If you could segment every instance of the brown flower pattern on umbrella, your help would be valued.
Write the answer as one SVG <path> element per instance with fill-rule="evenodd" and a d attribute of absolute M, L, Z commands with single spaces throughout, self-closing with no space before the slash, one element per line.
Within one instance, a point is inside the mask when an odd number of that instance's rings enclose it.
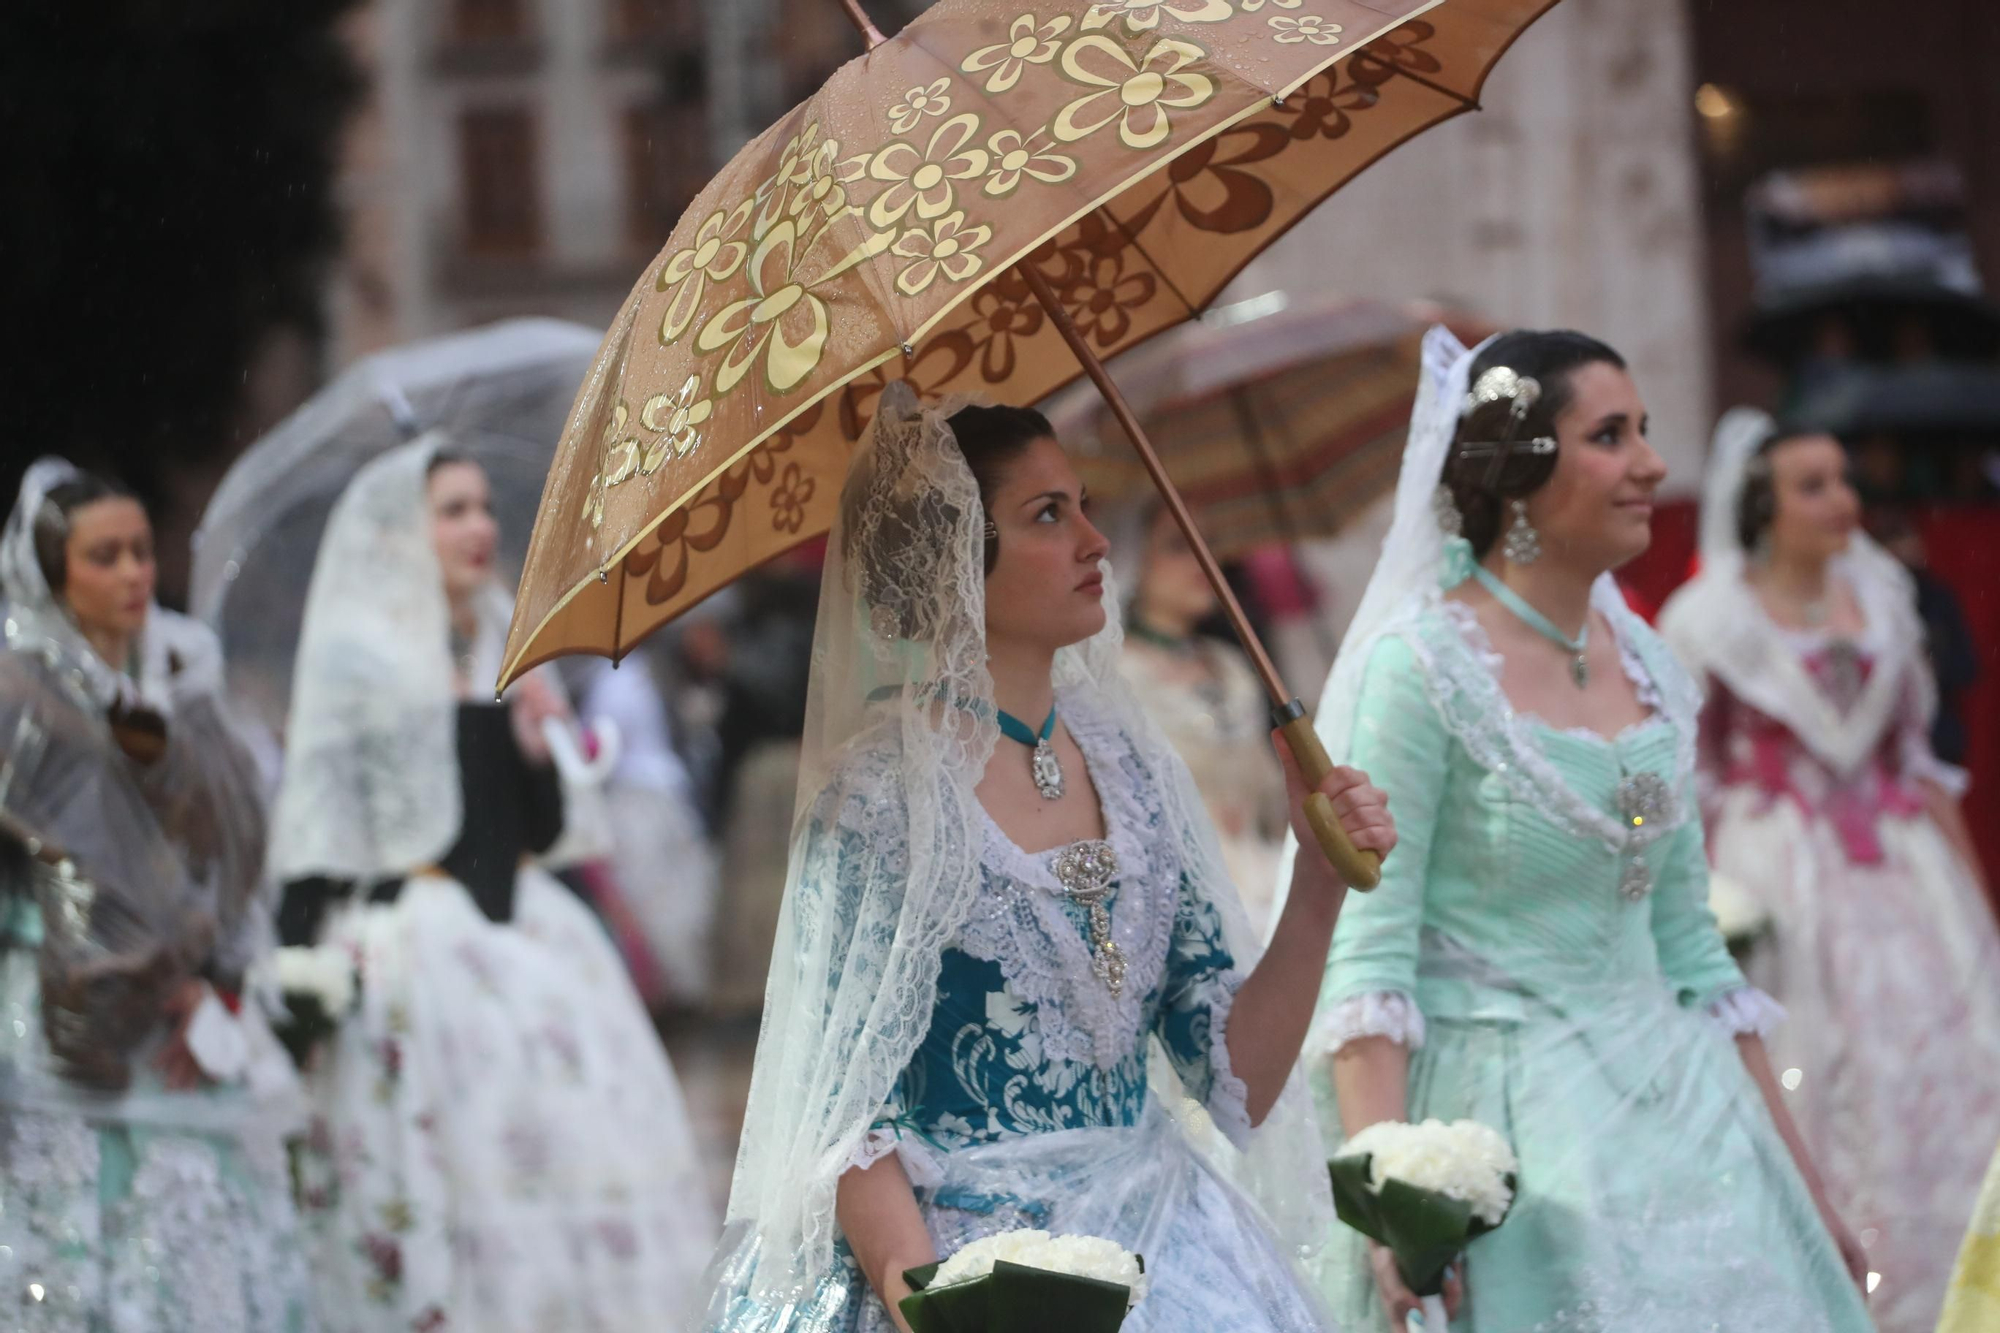
<path fill-rule="evenodd" d="M 1442 73 L 1443 66 L 1436 56 L 1420 48 L 1436 36 L 1436 27 L 1427 21 L 1412 20 L 1392 31 L 1376 37 L 1354 54 L 1348 63 L 1350 74 L 1359 82 L 1379 86 L 1400 69 L 1420 74 L 1431 75 Z"/>
<path fill-rule="evenodd" d="M 796 533 L 800 531 L 804 523 L 807 505 L 815 493 L 816 483 L 812 478 L 804 477 L 798 463 L 790 463 L 786 467 L 778 484 L 771 492 L 770 505 L 774 515 L 773 522 L 775 530 Z"/>
<path fill-rule="evenodd" d="M 1017 16 L 1009 27 L 1009 41 L 976 49 L 960 65 L 961 72 L 971 75 L 991 71 L 983 87 L 990 94 L 1004 93 L 1015 87 L 1027 65 L 1044 65 L 1053 61 L 1059 50 L 1058 38 L 1070 28 L 1071 18 L 1060 15 L 1039 26 L 1035 15 L 1030 13 Z"/>
<path fill-rule="evenodd" d="M 1087 33 L 1068 43 L 1061 55 L 1062 74 L 1073 82 L 1096 89 L 1069 103 L 1057 115 L 1051 128 L 1056 138 L 1064 143 L 1080 141 L 1116 120 L 1121 140 L 1130 149 L 1148 149 L 1163 143 L 1171 133 L 1170 109 L 1192 109 L 1209 101 L 1217 91 L 1214 81 L 1194 67 L 1208 54 L 1192 42 L 1160 38 L 1139 61 L 1115 41 L 1099 33 Z"/>
<path fill-rule="evenodd" d="M 1288 134 L 1297 141 L 1317 137 L 1333 141 L 1345 134 L 1352 124 L 1352 115 L 1376 105 L 1381 97 L 1379 86 L 1354 82 L 1341 85 L 1337 68 L 1317 75 L 1275 110 L 1294 119 Z"/>
<path fill-rule="evenodd" d="M 1096 258 L 1085 269 L 1083 275 L 1061 295 L 1078 328 L 1101 345 L 1109 347 L 1124 337 L 1131 324 L 1130 311 L 1143 307 L 1156 294 L 1157 282 L 1151 273 L 1124 273 L 1124 255 L 1120 254 Z"/>
<path fill-rule="evenodd" d="M 1045 312 L 1035 300 L 1024 279 L 1010 270 L 975 294 L 970 305 L 981 322 L 974 329 L 981 355 L 980 364 L 982 378 L 989 384 L 1002 384 L 1015 372 L 1015 339 L 1032 337 L 1040 331 L 1045 319 Z"/>

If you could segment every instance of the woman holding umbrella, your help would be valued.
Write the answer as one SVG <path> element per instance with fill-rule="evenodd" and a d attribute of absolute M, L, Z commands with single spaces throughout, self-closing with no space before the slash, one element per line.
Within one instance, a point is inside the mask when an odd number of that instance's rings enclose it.
<path fill-rule="evenodd" d="M 435 432 L 376 457 L 347 484 L 328 521 L 306 597 L 273 838 L 273 869 L 287 887 L 280 923 L 287 944 L 328 946 L 354 962 L 361 998 L 308 1069 L 316 1119 L 303 1170 L 322 1326 L 331 1330 L 639 1328 L 684 1305 L 714 1234 L 680 1089 L 609 939 L 577 898 L 536 862 L 561 836 L 569 814 L 551 755 L 569 711 L 551 681 L 530 676 L 506 703 L 485 702 L 510 604 L 494 575 L 497 534 L 487 473 Z"/>
<path fill-rule="evenodd" d="M 924 407 L 897 381 L 849 475 L 828 553 L 789 878 L 726 1237 L 704 1326 L 734 1332 L 898 1327 L 904 1273 L 979 1237 L 1021 1227 L 1103 1236 L 1145 1255 L 1150 1287 L 1128 1330 L 1289 1330 L 1330 1327 L 1284 1257 L 1290 1242 L 1324 1241 L 1330 1201 L 1308 1114 L 1288 1080 L 1344 886 L 1322 859 L 1302 858 L 1283 924 L 1260 961 L 1190 776 L 1117 675 L 1118 630 L 1106 617 L 1105 542 L 1085 513 L 1080 485 L 1039 414 L 1012 408 Z M 1172 1078 L 1242 1154 L 1237 1164 L 1286 1240 L 1195 1149 L 1148 1078 Z M 1386 854 L 1395 838 L 1381 795 L 1350 769 L 1324 784 L 1357 845 Z"/>
<path fill-rule="evenodd" d="M 1316 716 L 1333 755 L 1367 767 L 1388 790 L 1405 842 L 1377 890 L 1342 914 L 1309 1047 L 1337 1137 L 1381 1120 L 1476 1119 L 1509 1136 L 1520 1163 L 1516 1203 L 1504 1226 L 1471 1242 L 1462 1289 L 1445 1293 L 1479 1329 L 1867 1329 L 1860 1250 L 1836 1216 L 1790 1121 L 1761 1039 L 1779 1013 L 1737 970 L 1706 907 L 1707 873 L 1693 774 L 1698 693 L 1659 639 L 1625 605 L 1609 572 L 1645 549 L 1662 463 L 1647 441 L 1645 408 L 1616 351 L 1579 333 L 1512 332 L 1467 351 L 1442 328 L 1431 334 L 1389 539 Z M 1415 1304 L 1387 1251 L 1368 1251 L 1352 1233 L 1329 1271 L 1337 1312 L 1350 1330 L 1400 1326 Z"/>
<path fill-rule="evenodd" d="M 13 1316 L 31 1327 L 72 1333 L 111 1328 L 296 1333 L 309 1325 L 309 1300 L 281 1139 L 302 1113 L 288 1063 L 252 1005 L 237 1000 L 269 916 L 258 901 L 265 837 L 256 766 L 223 719 L 217 644 L 202 626 L 154 606 L 152 528 L 131 494 L 53 458 L 30 468 L 0 544 L 5 643 L 0 652 L 0 998 L 10 1021 L 0 1027 L 0 1283 Z"/>

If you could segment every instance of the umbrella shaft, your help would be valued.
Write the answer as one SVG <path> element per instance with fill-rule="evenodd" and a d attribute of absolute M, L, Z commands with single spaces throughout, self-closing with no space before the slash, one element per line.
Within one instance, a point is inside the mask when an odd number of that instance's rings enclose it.
<path fill-rule="evenodd" d="M 870 50 L 886 41 L 885 35 L 872 22 L 857 0 L 839 0 L 850 20 L 860 32 L 867 46 Z"/>
<path fill-rule="evenodd" d="M 1131 442 L 1169 512 L 1183 534 L 1247 654 L 1274 707 L 1284 707 L 1292 698 L 1186 505 L 1131 408 L 1042 273 L 1028 257 L 1015 266 L 1106 401 Z"/>

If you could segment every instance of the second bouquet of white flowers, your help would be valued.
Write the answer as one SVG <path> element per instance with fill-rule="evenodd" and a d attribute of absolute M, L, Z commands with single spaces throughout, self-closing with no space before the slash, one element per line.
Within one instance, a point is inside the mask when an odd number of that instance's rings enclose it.
<path fill-rule="evenodd" d="M 1470 1241 L 1502 1224 L 1514 1200 L 1518 1163 L 1507 1141 L 1489 1126 L 1465 1119 L 1448 1124 L 1432 1118 L 1420 1124 L 1377 1122 L 1352 1137 L 1329 1165 L 1337 1210 L 1341 1220 L 1392 1251 L 1400 1274 L 1412 1293 L 1426 1299 L 1427 1329 L 1443 1329 L 1441 1296 L 1448 1268 Z"/>
<path fill-rule="evenodd" d="M 915 1333 L 1034 1333 L 1059 1328 L 1065 1333 L 1114 1333 L 1145 1292 L 1144 1261 L 1111 1241 L 1091 1236 L 1055 1235 L 1039 1230 L 1016 1230 L 970 1242 L 944 1261 L 905 1273 L 915 1293 L 900 1302 L 901 1313 Z"/>

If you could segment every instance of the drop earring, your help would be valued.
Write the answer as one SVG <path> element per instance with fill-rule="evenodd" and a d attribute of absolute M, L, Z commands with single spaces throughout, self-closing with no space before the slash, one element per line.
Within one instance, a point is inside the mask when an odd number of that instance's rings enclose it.
<path fill-rule="evenodd" d="M 1503 553 L 1506 559 L 1517 564 L 1526 565 L 1534 563 L 1542 553 L 1539 535 L 1528 519 L 1524 500 L 1516 499 L 1512 503 L 1513 519 L 1505 535 L 1503 546 Z"/>

